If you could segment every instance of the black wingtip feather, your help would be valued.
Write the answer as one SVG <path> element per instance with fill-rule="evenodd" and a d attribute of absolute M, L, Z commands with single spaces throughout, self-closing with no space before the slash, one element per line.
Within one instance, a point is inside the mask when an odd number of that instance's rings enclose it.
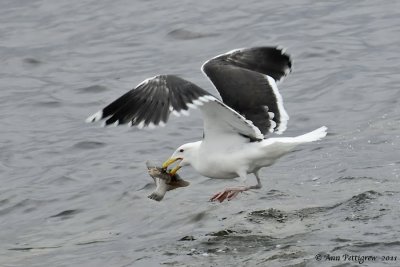
<path fill-rule="evenodd" d="M 225 60 L 229 61 L 232 64 L 261 73 L 265 74 L 273 78 L 278 81 L 287 74 L 291 71 L 292 64 L 289 54 L 284 53 L 282 49 L 275 47 L 255 47 L 246 49 L 234 51 L 233 53 L 227 54 Z"/>

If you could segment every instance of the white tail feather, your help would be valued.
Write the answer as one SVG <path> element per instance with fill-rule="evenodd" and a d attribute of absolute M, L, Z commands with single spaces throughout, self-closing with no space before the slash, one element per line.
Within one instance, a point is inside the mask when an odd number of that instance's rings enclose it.
<path fill-rule="evenodd" d="M 327 135 L 327 127 L 323 126 L 311 132 L 295 137 L 290 137 L 270 138 L 263 141 L 264 148 L 267 153 L 270 157 L 272 156 L 277 158 L 293 150 L 296 146 L 304 143 L 316 141 L 321 139 Z"/>
<path fill-rule="evenodd" d="M 327 135 L 327 126 L 323 126 L 311 132 L 295 137 L 285 137 L 271 138 L 264 140 L 265 145 L 270 145 L 274 143 L 280 143 L 280 144 L 294 147 L 296 145 L 304 143 L 316 141 L 321 139 Z"/>
<path fill-rule="evenodd" d="M 323 126 L 311 132 L 295 137 L 295 140 L 298 142 L 311 142 L 316 141 L 321 139 L 327 135 L 327 127 L 325 126 Z"/>

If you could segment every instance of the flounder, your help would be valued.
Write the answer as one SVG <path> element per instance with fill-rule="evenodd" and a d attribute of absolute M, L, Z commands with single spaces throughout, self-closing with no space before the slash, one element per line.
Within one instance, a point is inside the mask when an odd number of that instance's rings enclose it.
<path fill-rule="evenodd" d="M 149 175 L 152 177 L 156 184 L 156 188 L 154 192 L 149 195 L 148 198 L 158 201 L 161 201 L 164 197 L 167 191 L 169 191 L 181 187 L 187 187 L 190 183 L 184 180 L 177 174 L 171 175 L 168 170 L 159 167 L 148 160 L 146 163 Z"/>

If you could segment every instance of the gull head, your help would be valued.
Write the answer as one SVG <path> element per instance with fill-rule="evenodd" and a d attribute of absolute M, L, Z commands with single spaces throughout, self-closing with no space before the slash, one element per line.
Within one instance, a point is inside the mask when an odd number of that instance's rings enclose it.
<path fill-rule="evenodd" d="M 162 168 L 166 169 L 171 165 L 176 162 L 180 162 L 169 172 L 171 175 L 175 175 L 178 170 L 183 167 L 191 164 L 192 161 L 200 144 L 199 142 L 195 142 L 193 143 L 189 143 L 182 145 L 178 148 L 175 151 L 170 158 L 163 163 Z"/>

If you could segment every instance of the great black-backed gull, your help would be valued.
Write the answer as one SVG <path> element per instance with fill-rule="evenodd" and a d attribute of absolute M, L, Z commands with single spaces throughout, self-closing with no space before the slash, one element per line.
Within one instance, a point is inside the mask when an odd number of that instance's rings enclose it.
<path fill-rule="evenodd" d="M 188 110 L 197 108 L 202 112 L 204 125 L 203 140 L 185 144 L 179 147 L 163 165 L 163 169 L 178 161 L 178 165 L 170 173 L 175 174 L 181 167 L 190 165 L 200 174 L 207 177 L 225 179 L 240 177 L 244 185 L 227 188 L 211 197 L 212 201 L 230 200 L 243 191 L 261 188 L 259 169 L 272 165 L 276 160 L 294 149 L 297 145 L 318 140 L 326 136 L 327 128 L 324 126 L 306 134 L 295 137 L 276 137 L 264 138 L 267 133 L 281 134 L 285 131 L 289 117 L 283 106 L 283 101 L 276 84 L 280 80 L 291 71 L 291 58 L 279 48 L 271 47 L 255 47 L 244 49 L 237 49 L 215 57 L 202 64 L 202 71 L 211 81 L 220 94 L 222 101 L 205 90 L 190 82 L 174 75 L 159 75 L 145 80 L 136 87 L 88 118 L 86 122 L 93 122 L 105 119 L 105 125 L 127 124 L 141 128 L 146 127 L 165 126 L 171 113 L 177 116 L 188 115 Z M 257 180 L 257 185 L 245 185 L 247 174 L 254 174 Z"/>

